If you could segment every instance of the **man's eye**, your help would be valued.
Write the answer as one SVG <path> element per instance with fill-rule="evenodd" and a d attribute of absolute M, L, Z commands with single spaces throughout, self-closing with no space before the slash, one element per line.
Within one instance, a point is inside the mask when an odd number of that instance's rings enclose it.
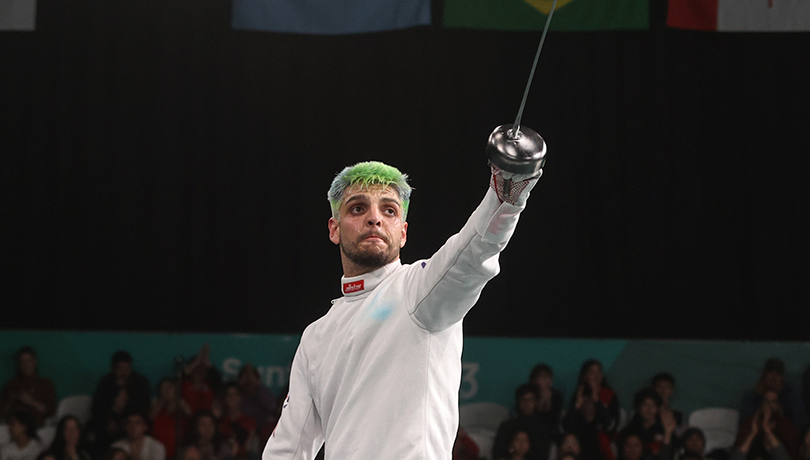
<path fill-rule="evenodd" d="M 384 212 L 389 215 L 394 216 L 396 215 L 396 210 L 395 210 L 392 208 L 386 208 Z"/>
<path fill-rule="evenodd" d="M 351 210 L 353 212 L 362 212 L 363 209 L 362 206 L 357 205 L 357 206 L 352 207 Z"/>

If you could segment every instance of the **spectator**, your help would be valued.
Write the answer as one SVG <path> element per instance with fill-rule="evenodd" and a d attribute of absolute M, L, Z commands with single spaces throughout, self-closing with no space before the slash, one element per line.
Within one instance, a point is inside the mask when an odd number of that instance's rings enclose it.
<path fill-rule="evenodd" d="M 653 457 L 658 455 L 663 444 L 664 436 L 664 429 L 659 417 L 659 409 L 662 403 L 660 395 L 655 391 L 651 389 L 643 389 L 636 393 L 634 397 L 634 414 L 629 424 L 622 431 L 622 438 L 630 434 L 635 434 L 642 440 L 645 457 Z"/>
<path fill-rule="evenodd" d="M 50 451 L 43 451 L 43 452 L 39 454 L 36 458 L 36 460 L 60 460 Z"/>
<path fill-rule="evenodd" d="M 740 418 L 741 422 L 754 415 L 763 400 L 763 396 L 766 391 L 774 391 L 778 396 L 784 416 L 792 422 L 795 427 L 803 428 L 807 422 L 807 417 L 801 397 L 797 390 L 784 379 L 785 373 L 785 364 L 780 358 L 770 358 L 763 367 L 760 378 L 753 390 L 743 397 L 740 408 Z"/>
<path fill-rule="evenodd" d="M 118 351 L 113 354 L 111 361 L 111 372 L 101 378 L 94 393 L 91 411 L 92 417 L 90 424 L 92 436 L 95 440 L 95 455 L 99 457 L 101 453 L 106 452 L 111 444 L 125 435 L 125 414 L 136 412 L 141 413 L 147 413 L 150 402 L 150 390 L 147 378 L 132 369 L 132 357 L 127 351 Z"/>
<path fill-rule="evenodd" d="M 533 384 L 523 384 L 516 389 L 515 400 L 517 411 L 517 416 L 502 423 L 497 432 L 493 444 L 492 458 L 498 459 L 508 457 L 510 444 L 517 432 L 522 431 L 528 434 L 532 448 L 528 455 L 532 460 L 547 460 L 551 444 L 554 427 L 537 416 L 536 411 L 538 396 L 538 389 Z"/>
<path fill-rule="evenodd" d="M 112 447 L 121 449 L 125 451 L 135 460 L 166 460 L 166 451 L 164 446 L 158 441 L 147 434 L 149 428 L 146 416 L 140 413 L 134 412 L 127 415 L 126 419 L 125 430 L 127 434 L 125 438 L 115 442 Z"/>
<path fill-rule="evenodd" d="M 575 433 L 565 433 L 560 439 L 558 446 L 557 460 L 561 460 L 567 456 L 572 456 L 574 460 L 588 460 L 582 456 L 582 450 L 580 441 L 578 437 Z"/>
<path fill-rule="evenodd" d="M 178 441 L 183 439 L 185 429 L 192 414 L 190 407 L 178 394 L 178 385 L 176 380 L 165 378 L 158 384 L 158 397 L 153 401 L 150 413 L 152 421 L 152 436 L 166 448 L 166 458 L 174 458 Z"/>
<path fill-rule="evenodd" d="M 636 433 L 631 433 L 620 436 L 618 455 L 619 460 L 653 460 L 653 457 L 645 456 L 645 451 L 642 439 Z"/>
<path fill-rule="evenodd" d="M 84 431 L 81 423 L 78 418 L 72 415 L 68 415 L 63 417 L 59 420 L 54 438 L 49 450 L 56 458 L 56 460 L 91 460 Z"/>
<path fill-rule="evenodd" d="M 259 456 L 259 445 L 256 431 L 257 425 L 255 420 L 242 412 L 242 397 L 239 384 L 230 382 L 224 386 L 223 397 L 223 412 L 219 421 L 219 430 L 222 435 L 237 447 L 235 458 L 239 460 L 249 459 L 258 460 Z"/>
<path fill-rule="evenodd" d="M 24 411 L 15 411 L 7 420 L 9 433 L 11 441 L 0 449 L 0 459 L 5 460 L 36 460 L 37 456 L 41 453 L 43 449 L 38 439 L 36 421 L 32 413 Z"/>
<path fill-rule="evenodd" d="M 533 384 L 539 389 L 539 397 L 537 407 L 537 412 L 538 416 L 556 429 L 560 423 L 563 406 L 564 404 L 562 392 L 553 387 L 553 372 L 550 366 L 546 364 L 537 364 L 531 371 L 529 378 L 529 383 Z"/>
<path fill-rule="evenodd" d="M 189 363 L 184 370 L 184 376 L 182 386 L 182 398 L 188 404 L 193 414 L 202 411 L 212 411 L 217 390 L 218 392 L 220 381 L 220 375 L 213 366 L 210 360 L 210 348 L 208 344 L 205 344 L 200 351 Z"/>
<path fill-rule="evenodd" d="M 744 420 L 738 434 L 734 449 L 731 456 L 732 460 L 756 460 L 760 459 L 781 460 L 794 460 L 798 458 L 799 434 L 792 422 L 783 413 L 777 392 L 773 390 L 764 390 L 762 402 L 754 415 Z"/>
<path fill-rule="evenodd" d="M 532 458 L 530 455 L 531 451 L 531 437 L 526 431 L 516 431 L 511 438 L 508 448 L 508 455 L 501 457 L 497 457 L 502 460 L 528 460 Z"/>
<path fill-rule="evenodd" d="M 694 428 L 689 428 L 682 433 L 681 438 L 681 444 L 683 447 L 683 454 L 689 454 L 697 460 L 704 460 L 706 445 L 705 435 L 701 429 L 693 427 Z"/>
<path fill-rule="evenodd" d="M 675 380 L 671 373 L 663 372 L 654 376 L 651 383 L 651 387 L 661 398 L 662 403 L 659 409 L 659 413 L 671 413 L 674 417 L 678 426 L 683 426 L 683 414 L 679 411 L 672 409 L 670 405 L 670 399 L 674 394 Z"/>
<path fill-rule="evenodd" d="M 604 377 L 602 365 L 598 360 L 587 360 L 581 367 L 577 383 L 577 389 L 571 401 L 568 412 L 563 419 L 562 425 L 565 433 L 572 432 L 577 434 L 582 444 L 583 455 L 592 460 L 613 460 L 614 456 L 611 444 L 619 418 L 619 402 L 615 392 L 611 388 Z"/>
<path fill-rule="evenodd" d="M 0 414 L 4 420 L 17 411 L 26 411 L 33 414 L 37 427 L 41 427 L 47 418 L 53 416 L 56 410 L 56 393 L 53 383 L 47 378 L 37 375 L 37 353 L 31 346 L 25 346 L 16 352 L 16 376 L 5 384 L 0 401 Z"/>
<path fill-rule="evenodd" d="M 195 414 L 190 421 L 184 446 L 187 448 L 192 446 L 199 450 L 200 454 L 200 460 L 224 460 L 234 457 L 235 453 L 235 446 L 225 440 L 217 428 L 216 418 L 212 412 L 208 411 L 202 411 Z"/>
<path fill-rule="evenodd" d="M 256 421 L 258 429 L 261 434 L 262 445 L 272 431 L 277 421 L 277 400 L 274 394 L 261 382 L 261 378 L 259 372 L 252 364 L 248 363 L 241 368 L 238 377 L 238 382 L 241 389 L 242 399 L 242 412 Z"/>

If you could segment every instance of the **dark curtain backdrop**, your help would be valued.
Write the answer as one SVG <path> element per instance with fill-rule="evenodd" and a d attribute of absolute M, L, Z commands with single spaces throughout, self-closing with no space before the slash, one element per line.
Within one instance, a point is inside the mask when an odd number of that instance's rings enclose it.
<path fill-rule="evenodd" d="M 372 158 L 395 164 L 412 176 L 414 191 L 405 263 L 430 256 L 466 219 L 486 190 L 489 176 L 483 146 L 495 126 L 513 122 L 540 34 L 441 29 L 439 2 L 433 27 L 351 36 L 304 36 L 230 30 L 230 4 L 220 0 L 39 0 L 36 33 L 0 32 L 0 148 L 2 152 L 3 328 L 296 333 L 325 312 L 339 292 L 339 252 L 327 239 L 328 206 L 324 194 L 333 175 L 347 164 Z M 550 147 L 546 171 L 502 260 L 502 270 L 464 322 L 467 335 L 500 336 L 808 340 L 808 169 L 810 157 L 810 34 L 706 33 L 665 29 L 666 2 L 652 0 L 650 31 L 549 34 L 522 122 L 542 134 Z"/>

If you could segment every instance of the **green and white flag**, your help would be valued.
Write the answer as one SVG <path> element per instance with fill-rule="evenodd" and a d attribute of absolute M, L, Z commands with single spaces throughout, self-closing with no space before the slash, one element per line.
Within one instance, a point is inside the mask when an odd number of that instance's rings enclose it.
<path fill-rule="evenodd" d="M 525 31 L 542 30 L 552 5 L 552 0 L 445 0 L 444 26 L 454 28 L 469 28 L 511 31 Z M 571 31 L 585 31 L 643 29 L 649 28 L 649 5 L 647 0 L 558 0 L 550 28 L 554 30 Z"/>

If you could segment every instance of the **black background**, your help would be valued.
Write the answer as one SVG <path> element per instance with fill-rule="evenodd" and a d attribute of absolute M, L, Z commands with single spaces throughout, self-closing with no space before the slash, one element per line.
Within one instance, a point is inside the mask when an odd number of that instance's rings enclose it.
<path fill-rule="evenodd" d="M 514 120 L 540 34 L 441 29 L 441 2 L 434 4 L 434 26 L 379 33 L 344 36 L 315 36 L 235 31 L 230 28 L 230 4 L 221 0 L 38 0 L 37 31 L 0 33 L 0 148 L 2 152 L 3 324 L 4 328 L 297 333 L 328 309 L 330 299 L 339 296 L 339 251 L 327 240 L 328 207 L 325 196 L 331 177 L 345 165 L 370 158 L 392 163 L 411 175 L 414 191 L 404 262 L 427 257 L 463 224 L 486 190 L 489 176 L 483 146 L 494 127 Z M 652 0 L 650 30 L 549 34 L 522 123 L 541 133 L 549 145 L 547 168 L 501 261 L 502 270 L 464 322 L 467 335 L 496 336 L 808 340 L 808 169 L 810 157 L 810 33 L 707 33 L 664 28 L 667 2 Z"/>

